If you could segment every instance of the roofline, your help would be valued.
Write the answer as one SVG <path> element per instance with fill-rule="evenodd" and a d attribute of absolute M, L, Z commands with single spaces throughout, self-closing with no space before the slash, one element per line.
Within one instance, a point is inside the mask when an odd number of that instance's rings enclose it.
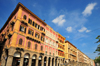
<path fill-rule="evenodd" d="M 68 42 L 69 43 L 76 48 L 77 48 L 77 47 L 67 40 L 64 42 L 67 43 Z"/>
<path fill-rule="evenodd" d="M 77 50 L 78 50 L 88 57 L 90 59 L 92 59 L 87 56 L 87 55 L 77 48 Z"/>
<path fill-rule="evenodd" d="M 57 31 L 57 33 L 65 39 L 67 39 L 59 33 Z"/>
<path fill-rule="evenodd" d="M 1 29 L 0 32 L 1 34 L 2 31 L 9 22 L 13 16 L 14 16 L 17 11 L 18 11 L 19 7 L 21 7 L 31 14 L 33 16 L 39 20 L 45 25 L 48 25 L 46 23 L 37 16 L 27 8 L 21 3 L 19 2 L 14 10 L 9 17 L 6 22 Z"/>

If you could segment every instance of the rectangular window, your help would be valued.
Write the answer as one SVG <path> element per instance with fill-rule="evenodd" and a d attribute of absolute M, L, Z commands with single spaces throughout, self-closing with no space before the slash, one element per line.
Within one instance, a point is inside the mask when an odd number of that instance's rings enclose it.
<path fill-rule="evenodd" d="M 39 34 L 35 34 L 35 37 L 39 39 Z"/>
<path fill-rule="evenodd" d="M 38 29 L 40 29 L 40 26 L 38 24 Z"/>
<path fill-rule="evenodd" d="M 34 20 L 32 25 L 34 26 L 35 24 Z"/>
<path fill-rule="evenodd" d="M 30 30 L 29 29 L 28 34 L 30 34 L 31 36 L 32 31 Z"/>
<path fill-rule="evenodd" d="M 35 24 L 36 29 L 37 28 L 37 24 Z"/>
<path fill-rule="evenodd" d="M 20 31 L 26 33 L 26 28 L 24 26 L 20 26 Z"/>
<path fill-rule="evenodd" d="M 32 20 L 30 18 L 28 21 L 29 24 L 32 24 Z"/>
<path fill-rule="evenodd" d="M 11 31 L 13 31 L 14 24 L 13 26 L 12 24 Z"/>
<path fill-rule="evenodd" d="M 47 54 L 47 50 L 45 53 Z"/>

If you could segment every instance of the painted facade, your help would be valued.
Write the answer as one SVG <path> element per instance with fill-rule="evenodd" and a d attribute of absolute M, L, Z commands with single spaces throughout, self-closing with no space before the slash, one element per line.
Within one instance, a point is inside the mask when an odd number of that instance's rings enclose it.
<path fill-rule="evenodd" d="M 70 63 L 68 65 L 74 66 L 75 65 L 76 66 L 77 64 L 77 49 L 73 44 L 68 41 L 65 41 L 65 51 L 66 51 L 65 56 L 66 58 L 64 59 L 68 60 L 66 61 Z"/>
<path fill-rule="evenodd" d="M 90 60 L 86 55 L 79 50 L 72 44 L 68 41 L 65 42 L 65 37 L 62 36 L 62 35 L 55 31 L 48 25 L 42 20 L 28 9 L 23 5 L 20 3 L 19 2 L 15 9 L 10 16 L 7 21 L 1 29 L 0 32 L 0 59 L 2 60 L 0 64 L 6 66 L 64 66 L 62 65 L 69 66 L 75 66 L 79 64 L 81 66 L 83 66 L 80 64 L 84 63 L 89 64 L 86 66 L 89 66 Z M 68 65 L 69 64 L 71 65 Z"/>

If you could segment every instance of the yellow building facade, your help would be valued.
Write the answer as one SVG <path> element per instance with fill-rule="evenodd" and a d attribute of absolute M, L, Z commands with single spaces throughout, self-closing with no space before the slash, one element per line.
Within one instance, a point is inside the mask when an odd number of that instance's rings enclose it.
<path fill-rule="evenodd" d="M 90 62 L 90 58 L 83 53 L 79 50 L 73 44 L 68 41 L 65 41 L 66 38 L 57 32 L 52 29 L 54 28 L 52 28 L 48 25 L 42 20 L 28 9 L 22 4 L 20 3 L 19 2 L 15 9 L 10 16 L 7 21 L 1 29 L 0 32 L 0 57 L 1 61 L 0 62 L 2 66 L 26 66 L 24 65 L 31 66 L 64 66 L 62 65 L 69 66 L 80 66 L 85 65 L 89 66 Z"/>
<path fill-rule="evenodd" d="M 76 66 L 77 64 L 77 49 L 73 44 L 68 41 L 65 41 L 65 59 L 67 60 L 68 64 L 69 65 Z"/>

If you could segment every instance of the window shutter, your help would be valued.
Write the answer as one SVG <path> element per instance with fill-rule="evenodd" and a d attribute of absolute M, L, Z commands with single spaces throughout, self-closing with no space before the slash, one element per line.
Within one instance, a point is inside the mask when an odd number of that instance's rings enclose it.
<path fill-rule="evenodd" d="M 20 32 L 22 27 L 23 26 L 20 26 Z"/>
<path fill-rule="evenodd" d="M 25 34 L 26 32 L 26 27 L 24 32 Z"/>

